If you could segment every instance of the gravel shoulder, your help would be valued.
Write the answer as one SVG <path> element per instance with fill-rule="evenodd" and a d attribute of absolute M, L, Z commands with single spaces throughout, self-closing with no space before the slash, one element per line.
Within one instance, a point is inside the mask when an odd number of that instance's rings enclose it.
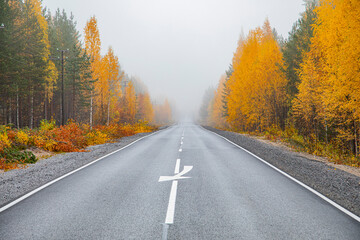
<path fill-rule="evenodd" d="M 109 143 L 98 145 L 90 146 L 86 148 L 86 152 L 75 152 L 59 154 L 46 159 L 40 160 L 36 163 L 27 165 L 27 167 L 22 169 L 17 169 L 0 173 L 0 207 L 1 207 L 21 196 L 61 176 L 78 168 L 103 156 L 127 145 L 147 135 L 152 134 L 151 133 L 140 133 L 132 136 L 124 137 L 113 143 Z"/>
<path fill-rule="evenodd" d="M 258 156 L 297 179 L 316 190 L 360 217 L 360 179 L 359 170 L 354 168 L 330 163 L 324 158 L 319 158 L 308 154 L 296 152 L 289 148 L 283 145 L 270 142 L 234 132 L 224 131 L 209 127 L 203 127 L 222 136 L 244 148 Z"/>

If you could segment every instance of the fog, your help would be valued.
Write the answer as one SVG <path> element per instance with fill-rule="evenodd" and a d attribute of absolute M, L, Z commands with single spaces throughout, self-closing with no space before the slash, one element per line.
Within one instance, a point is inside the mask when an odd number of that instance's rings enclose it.
<path fill-rule="evenodd" d="M 247 34 L 249 30 L 262 25 L 265 19 L 268 18 L 272 27 L 276 29 L 279 34 L 286 38 L 293 24 L 304 9 L 303 0 L 218 0 L 214 1 L 208 0 L 104 0 L 100 1 L 90 0 L 43 0 L 43 4 L 53 12 L 58 8 L 65 9 L 67 13 L 73 12 L 79 30 L 83 35 L 83 29 L 88 19 L 93 15 L 97 16 L 102 46 L 102 54 L 105 54 L 109 46 L 112 46 L 119 59 L 122 68 L 127 74 L 137 76 L 147 85 L 151 95 L 155 99 L 161 99 L 167 97 L 181 115 L 186 114 L 192 114 L 198 110 L 205 90 L 210 86 L 216 86 L 220 76 L 229 68 L 241 31 Z"/>

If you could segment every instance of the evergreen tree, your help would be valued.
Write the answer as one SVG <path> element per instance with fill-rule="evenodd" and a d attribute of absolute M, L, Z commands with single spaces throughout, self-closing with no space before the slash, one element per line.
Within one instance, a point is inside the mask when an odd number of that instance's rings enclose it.
<path fill-rule="evenodd" d="M 316 19 L 316 14 L 314 10 L 317 5 L 317 0 L 306 1 L 306 11 L 301 14 L 301 18 L 296 21 L 293 26 L 288 38 L 285 42 L 282 49 L 285 64 L 284 69 L 286 76 L 288 80 L 287 89 L 289 96 L 290 102 L 298 92 L 298 85 L 300 81 L 298 72 L 303 61 L 304 54 L 310 50 L 311 39 L 313 35 L 313 25 Z"/>
<path fill-rule="evenodd" d="M 68 119 L 72 119 L 81 121 L 84 109 L 88 105 L 89 99 L 89 92 L 91 89 L 85 80 L 89 78 L 90 74 L 90 65 L 89 58 L 83 49 L 80 39 L 80 34 L 76 29 L 76 23 L 72 14 L 71 14 L 69 18 L 65 11 L 60 11 L 58 8 L 53 17 L 49 11 L 47 14 L 47 20 L 49 24 L 49 37 L 51 44 L 51 54 L 59 73 L 59 79 L 61 79 L 62 69 L 62 63 L 60 50 L 66 50 L 64 64 L 64 117 L 65 115 L 64 123 Z M 62 106 L 61 103 L 62 94 L 61 81 L 58 81 L 55 90 L 54 95 L 50 104 L 49 109 L 50 114 L 46 118 L 53 117 L 60 123 L 61 117 L 60 115 Z"/>

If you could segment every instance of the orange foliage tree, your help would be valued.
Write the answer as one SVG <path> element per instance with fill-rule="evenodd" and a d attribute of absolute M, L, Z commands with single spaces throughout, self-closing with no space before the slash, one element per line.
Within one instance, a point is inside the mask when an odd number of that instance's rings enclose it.
<path fill-rule="evenodd" d="M 121 81 L 123 77 L 123 72 L 120 71 L 120 66 L 118 61 L 118 57 L 114 55 L 113 49 L 109 46 L 108 52 L 103 59 L 103 65 L 104 69 L 103 74 L 104 74 L 103 81 L 100 87 L 100 94 L 102 103 L 107 102 L 106 112 L 107 110 L 106 118 L 106 122 L 108 126 L 111 120 L 113 121 L 116 115 L 116 107 L 118 104 L 119 99 L 121 95 Z M 105 109 L 102 105 L 101 111 L 103 116 L 104 116 Z"/>
<path fill-rule="evenodd" d="M 154 112 L 150 97 L 149 93 L 147 92 L 143 93 L 138 94 L 138 102 L 137 115 L 137 119 L 148 122 L 152 122 L 152 121 L 154 117 Z"/>
<path fill-rule="evenodd" d="M 309 52 L 305 55 L 305 59 L 300 70 L 300 76 L 301 82 L 299 86 L 299 93 L 294 101 L 294 109 L 295 117 L 302 131 L 313 135 L 318 139 L 324 139 L 327 143 L 331 138 L 344 149 L 350 149 L 357 157 L 359 153 L 360 103 L 360 63 L 359 59 L 360 53 L 360 29 L 359 25 L 360 19 L 360 5 L 357 1 L 345 0 L 321 0 L 319 5 L 315 10 L 318 17 L 314 26 L 314 35 L 311 41 L 311 47 Z"/>
<path fill-rule="evenodd" d="M 85 47 L 86 51 L 90 56 L 91 67 L 92 77 L 92 81 L 89 82 L 89 85 L 93 85 L 89 88 L 94 89 L 94 82 L 99 81 L 102 76 L 102 71 L 101 56 L 100 52 L 101 46 L 99 31 L 97 25 L 97 20 L 94 15 L 86 24 L 84 31 L 85 31 Z M 94 98 L 95 94 L 94 91 L 91 91 L 90 102 L 90 109 L 89 114 L 90 112 L 90 128 L 93 124 L 94 110 Z"/>
<path fill-rule="evenodd" d="M 210 113 L 209 116 L 209 124 L 213 126 L 217 126 L 219 128 L 223 129 L 227 128 L 228 125 L 226 121 L 226 116 L 224 113 L 224 96 L 226 84 L 226 75 L 222 75 L 217 88 L 215 91 L 214 96 L 214 97 L 209 106 L 208 112 Z"/>
<path fill-rule="evenodd" d="M 124 94 L 120 103 L 122 105 L 120 106 L 121 112 L 120 117 L 122 122 L 132 123 L 135 122 L 135 118 L 137 106 L 137 102 L 135 89 L 133 84 L 130 80 L 124 90 Z"/>
<path fill-rule="evenodd" d="M 266 20 L 262 28 L 257 28 L 251 31 L 246 39 L 240 38 L 237 50 L 234 55 L 233 62 L 233 72 L 227 83 L 229 94 L 227 97 L 228 111 L 228 121 L 233 129 L 240 130 L 263 130 L 274 125 L 278 127 L 284 127 L 286 99 L 287 97 L 285 89 L 287 81 L 283 73 L 280 69 L 283 65 L 282 55 L 278 44 L 271 30 L 270 23 Z"/>
<path fill-rule="evenodd" d="M 222 77 L 213 98 L 208 90 L 205 100 L 200 110 L 200 114 L 204 123 L 209 123 L 215 127 L 224 128 L 229 124 L 229 128 L 239 131 L 258 131 L 273 134 L 293 140 L 310 152 L 322 154 L 333 157 L 345 157 L 347 163 L 356 166 L 360 165 L 359 157 L 360 131 L 360 27 L 360 5 L 358 1 L 346 0 L 311 0 L 306 3 L 307 10 L 295 24 L 288 40 L 281 43 L 284 56 L 280 50 L 279 39 L 266 19 L 263 27 L 250 31 L 247 37 L 241 36 L 230 69 L 227 73 L 227 78 Z M 279 127 L 284 130 L 280 132 Z"/>
<path fill-rule="evenodd" d="M 154 109 L 155 115 L 153 122 L 158 125 L 166 125 L 171 123 L 172 119 L 172 112 L 170 104 L 168 100 L 169 99 L 165 99 L 164 103 L 159 105 L 154 105 Z"/>

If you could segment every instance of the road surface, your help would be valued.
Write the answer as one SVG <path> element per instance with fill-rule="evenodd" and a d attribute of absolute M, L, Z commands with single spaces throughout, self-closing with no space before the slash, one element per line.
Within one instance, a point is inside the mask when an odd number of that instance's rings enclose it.
<path fill-rule="evenodd" d="M 173 239 L 336 239 L 360 239 L 360 226 L 359 222 L 251 155 L 212 133 L 192 123 L 183 123 L 168 128 L 143 139 L 132 145 L 62 179 L 32 195 L 0 213 L 0 239 Z"/>

